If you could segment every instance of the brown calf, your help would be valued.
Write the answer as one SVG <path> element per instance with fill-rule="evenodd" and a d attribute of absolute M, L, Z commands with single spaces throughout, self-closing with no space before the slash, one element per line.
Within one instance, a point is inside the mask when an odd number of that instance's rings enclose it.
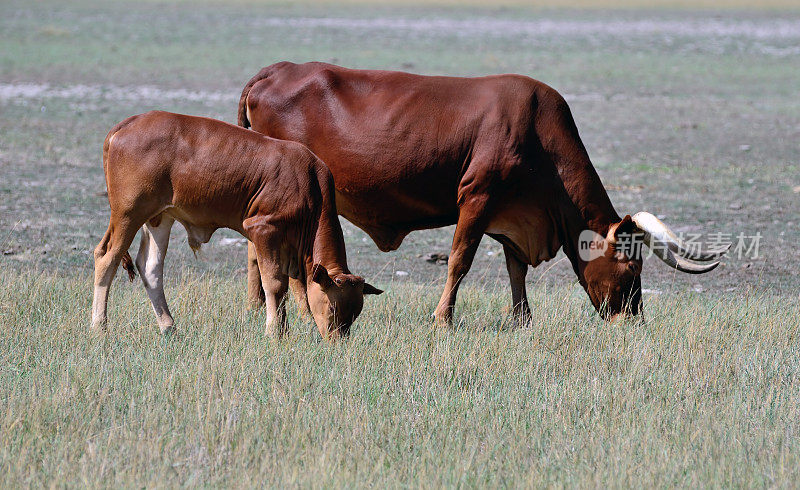
<path fill-rule="evenodd" d="M 277 140 L 216 120 L 162 112 L 151 112 L 126 119 L 111 130 L 105 140 L 103 158 L 111 215 L 108 229 L 95 251 L 95 274 L 92 325 L 94 329 L 106 329 L 109 288 L 120 262 L 133 279 L 133 264 L 127 251 L 138 230 L 142 227 L 142 239 L 136 262 L 162 334 L 172 330 L 174 322 L 167 306 L 163 288 L 163 265 L 172 225 L 177 220 L 186 228 L 190 247 L 194 249 L 207 242 L 217 228 L 228 228 L 239 232 L 255 245 L 262 286 L 266 294 L 268 334 L 282 335 L 286 327 L 284 298 L 290 277 L 303 282 L 308 289 L 307 306 L 324 338 L 333 338 L 345 334 L 362 309 L 364 294 L 377 294 L 381 292 L 350 272 L 347 265 L 345 247 L 335 205 L 333 179 L 329 170 L 309 149 L 299 143 Z"/>

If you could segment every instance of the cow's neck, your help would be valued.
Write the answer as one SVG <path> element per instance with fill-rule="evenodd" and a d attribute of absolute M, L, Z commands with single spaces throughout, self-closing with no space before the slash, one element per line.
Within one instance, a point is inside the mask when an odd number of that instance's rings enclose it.
<path fill-rule="evenodd" d="M 597 231 L 584 219 L 582 211 L 575 206 L 567 205 L 561 209 L 560 237 L 562 249 L 572 264 L 573 269 L 581 284 L 585 289 L 586 283 L 584 272 L 588 262 L 582 258 L 580 253 L 581 245 L 581 241 L 594 236 L 592 234 L 582 235 L 584 231 L 590 230 L 604 237 L 605 235 L 601 231 Z M 608 226 L 604 227 L 607 231 Z"/>
<path fill-rule="evenodd" d="M 582 236 L 583 232 L 588 230 L 604 238 L 608 232 L 610 225 L 621 220 L 613 207 L 607 194 L 579 139 L 575 138 L 580 148 L 574 148 L 573 159 L 562 159 L 557 163 L 556 168 L 563 184 L 565 192 L 564 201 L 559 207 L 560 212 L 559 235 L 562 247 L 583 287 L 587 287 L 584 271 L 588 263 L 580 256 L 581 239 L 592 239 L 592 234 Z"/>
<path fill-rule="evenodd" d="M 577 128 L 566 104 L 555 111 L 543 103 L 542 112 L 537 119 L 537 129 L 543 149 L 550 157 L 567 194 L 572 202 L 579 211 L 588 229 L 605 236 L 610 225 L 620 220 L 579 136 Z"/>
<path fill-rule="evenodd" d="M 589 229 L 603 236 L 607 234 L 610 225 L 617 222 L 621 219 L 615 210 L 601 181 L 584 150 L 584 157 L 560 163 L 557 168 L 565 189 L 570 199 L 577 209 L 583 222 L 584 229 Z"/>

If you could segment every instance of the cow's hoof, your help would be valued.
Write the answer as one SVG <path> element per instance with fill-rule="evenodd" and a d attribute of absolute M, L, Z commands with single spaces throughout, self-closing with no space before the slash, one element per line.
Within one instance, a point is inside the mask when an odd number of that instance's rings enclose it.
<path fill-rule="evenodd" d="M 159 326 L 160 334 L 165 337 L 169 337 L 175 335 L 177 331 L 177 330 L 174 325 L 170 324 L 172 325 Z"/>
<path fill-rule="evenodd" d="M 433 313 L 432 317 L 434 324 L 436 327 L 448 329 L 453 327 L 452 315 Z"/>
<path fill-rule="evenodd" d="M 521 327 L 525 327 L 531 324 L 532 320 L 532 317 L 530 313 L 524 313 L 512 312 L 512 320 L 514 324 Z"/>

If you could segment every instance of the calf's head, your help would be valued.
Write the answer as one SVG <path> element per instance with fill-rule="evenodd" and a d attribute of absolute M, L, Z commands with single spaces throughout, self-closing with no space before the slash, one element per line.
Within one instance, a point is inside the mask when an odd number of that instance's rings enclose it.
<path fill-rule="evenodd" d="M 619 316 L 638 315 L 642 309 L 641 280 L 643 244 L 648 246 L 654 255 L 671 267 L 679 271 L 694 274 L 699 274 L 711 271 L 719 265 L 718 259 L 726 253 L 730 245 L 718 249 L 701 252 L 698 247 L 689 247 L 679 237 L 654 215 L 641 211 L 632 217 L 628 215 L 620 221 L 611 225 L 605 237 L 597 237 L 593 246 L 586 248 L 592 252 L 587 256 L 582 257 L 585 261 L 582 283 L 588 294 L 594 307 L 605 319 L 613 321 Z"/>
<path fill-rule="evenodd" d="M 351 274 L 340 273 L 332 275 L 320 264 L 314 264 L 307 288 L 307 293 L 309 308 L 320 333 L 325 339 L 335 339 L 347 335 L 351 326 L 362 310 L 364 295 L 375 294 L 380 294 L 384 292 L 365 282 L 362 277 Z"/>

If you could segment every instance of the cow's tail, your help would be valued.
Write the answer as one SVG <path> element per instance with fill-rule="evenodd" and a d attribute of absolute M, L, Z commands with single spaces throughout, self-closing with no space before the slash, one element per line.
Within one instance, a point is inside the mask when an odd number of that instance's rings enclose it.
<path fill-rule="evenodd" d="M 260 72 L 250 79 L 244 87 L 240 98 L 238 110 L 238 125 L 244 128 L 248 128 L 251 126 L 247 114 L 247 98 L 252 87 L 258 82 L 268 77 L 272 71 L 269 66 L 259 71 Z"/>

